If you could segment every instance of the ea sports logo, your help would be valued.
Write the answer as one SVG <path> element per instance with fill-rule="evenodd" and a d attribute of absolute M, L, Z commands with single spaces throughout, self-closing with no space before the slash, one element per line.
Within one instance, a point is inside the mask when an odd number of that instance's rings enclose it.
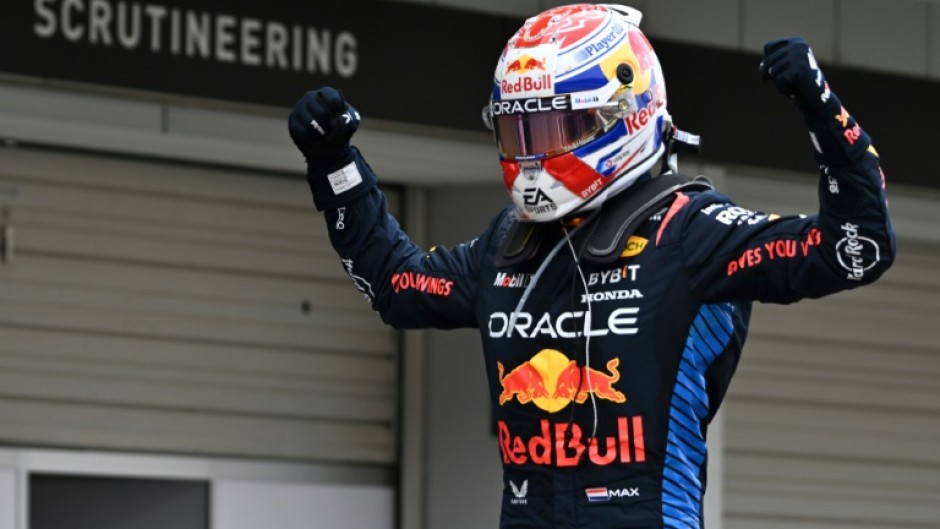
<path fill-rule="evenodd" d="M 554 204 L 554 201 L 545 193 L 539 188 L 530 188 L 523 191 L 524 204 L 527 206 L 538 206 L 544 203 L 547 204 Z"/>

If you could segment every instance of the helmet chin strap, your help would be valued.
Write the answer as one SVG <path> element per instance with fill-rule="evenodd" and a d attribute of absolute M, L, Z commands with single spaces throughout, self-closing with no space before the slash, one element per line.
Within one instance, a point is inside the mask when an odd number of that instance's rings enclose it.
<path fill-rule="evenodd" d="M 687 152 L 700 152 L 701 148 L 701 137 L 679 129 L 672 124 L 667 122 L 663 129 L 665 150 L 662 159 L 662 164 L 659 175 L 674 173 L 678 173 L 678 167 L 677 154 L 679 150 L 683 150 Z"/>

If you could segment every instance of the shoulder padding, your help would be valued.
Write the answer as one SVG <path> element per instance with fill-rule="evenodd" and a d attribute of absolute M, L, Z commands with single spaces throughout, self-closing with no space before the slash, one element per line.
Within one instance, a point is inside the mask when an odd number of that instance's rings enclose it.
<path fill-rule="evenodd" d="M 616 260 L 628 239 L 639 227 L 645 221 L 658 210 L 671 204 L 679 191 L 703 191 L 715 188 L 705 176 L 692 177 L 674 173 L 659 176 L 633 189 L 629 189 L 617 195 L 605 203 L 585 250 L 585 259 L 601 263 L 608 263 Z"/>

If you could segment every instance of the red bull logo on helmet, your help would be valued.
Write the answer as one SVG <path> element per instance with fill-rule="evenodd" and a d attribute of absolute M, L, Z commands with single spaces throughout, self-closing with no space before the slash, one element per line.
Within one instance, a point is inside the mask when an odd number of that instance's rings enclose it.
<path fill-rule="evenodd" d="M 625 119 L 629 136 L 633 135 L 644 128 L 650 121 L 656 119 L 660 108 L 665 107 L 665 101 L 660 90 L 654 90 L 651 100 L 647 107 L 639 109 L 628 114 Z"/>
<path fill-rule="evenodd" d="M 632 29 L 628 31 L 627 45 L 620 49 L 621 54 L 620 60 L 624 60 L 632 66 L 635 76 L 632 86 L 635 94 L 643 94 L 653 89 L 659 89 L 658 97 L 665 101 L 664 88 L 658 66 L 658 61 L 650 43 L 642 32 L 637 29 Z"/>
<path fill-rule="evenodd" d="M 535 70 L 544 72 L 547 71 L 546 58 L 539 59 L 527 54 L 522 54 L 507 64 L 505 69 L 505 73 L 523 74 Z"/>
<path fill-rule="evenodd" d="M 642 32 L 634 30 L 629 32 L 628 36 L 632 50 L 636 58 L 639 68 L 641 72 L 647 72 L 654 67 L 653 52 L 652 47 L 648 40 Z"/>
<path fill-rule="evenodd" d="M 515 399 L 522 404 L 532 403 L 539 408 L 552 413 L 560 411 L 573 401 L 582 405 L 592 394 L 598 398 L 620 403 L 626 402 L 626 396 L 620 391 L 614 388 L 614 384 L 620 380 L 619 359 L 615 358 L 607 362 L 605 370 L 594 369 L 588 366 L 581 366 L 555 349 L 543 349 L 529 360 L 508 372 L 502 362 L 497 362 L 500 383 L 503 389 L 498 400 L 499 404 L 503 405 Z"/>
<path fill-rule="evenodd" d="M 511 47 L 506 49 L 506 54 L 498 67 L 499 87 L 503 94 L 526 97 L 554 96 L 554 85 L 555 49 L 529 48 L 524 50 L 512 49 Z"/>
<path fill-rule="evenodd" d="M 507 95 L 531 93 L 550 93 L 553 86 L 551 75 L 546 74 L 536 77 L 522 77 L 518 78 L 514 81 L 510 81 L 503 79 L 500 85 L 502 93 Z"/>

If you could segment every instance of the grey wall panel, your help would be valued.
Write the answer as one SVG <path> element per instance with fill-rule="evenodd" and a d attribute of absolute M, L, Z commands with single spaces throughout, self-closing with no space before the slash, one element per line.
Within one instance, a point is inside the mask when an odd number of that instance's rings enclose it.
<path fill-rule="evenodd" d="M 926 245 L 906 244 L 893 268 L 876 284 L 862 289 L 788 307 L 756 306 L 751 336 L 727 401 L 726 527 L 771 529 L 872 527 L 915 528 L 934 526 L 940 517 L 937 493 L 940 489 L 940 353 L 938 346 L 937 316 L 940 312 L 940 280 L 935 273 L 940 264 L 937 248 Z"/>
<path fill-rule="evenodd" d="M 303 180 L 16 149 L 0 149 L 0 204 L 17 237 L 12 261 L 0 265 L 0 440 L 18 446 L 52 446 L 393 464 L 395 460 L 397 341 L 395 332 L 384 326 L 354 287 L 328 243 L 322 217 L 315 211 Z"/>

